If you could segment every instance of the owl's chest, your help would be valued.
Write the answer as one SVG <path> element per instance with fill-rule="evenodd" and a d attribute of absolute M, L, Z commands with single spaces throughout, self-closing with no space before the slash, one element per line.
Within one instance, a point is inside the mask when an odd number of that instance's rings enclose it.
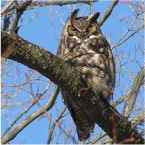
<path fill-rule="evenodd" d="M 92 36 L 87 39 L 83 40 L 78 38 L 79 37 L 73 36 L 71 37 L 67 37 L 65 40 L 65 49 L 66 47 L 64 54 L 66 60 L 70 60 L 68 59 L 75 60 L 88 60 L 88 61 L 93 59 L 93 61 L 96 61 L 100 58 L 98 57 L 102 57 L 102 53 L 104 55 L 106 53 L 107 53 L 104 47 L 104 43 L 102 38 L 101 40 L 99 36 Z"/>
<path fill-rule="evenodd" d="M 83 42 L 82 40 L 75 36 L 68 36 L 67 38 L 66 36 L 65 43 L 66 50 L 67 48 L 69 52 L 73 52 L 73 50 L 76 46 L 80 46 Z"/>

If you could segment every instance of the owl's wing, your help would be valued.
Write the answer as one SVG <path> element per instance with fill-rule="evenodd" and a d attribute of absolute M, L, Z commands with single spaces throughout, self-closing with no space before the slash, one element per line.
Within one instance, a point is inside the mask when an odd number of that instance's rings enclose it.
<path fill-rule="evenodd" d="M 79 101 L 75 101 L 75 103 L 71 98 L 67 92 L 68 91 L 62 90 L 62 96 L 64 99 L 64 101 L 67 106 L 72 117 L 74 122 L 75 122 L 76 126 L 79 139 L 81 141 L 87 140 L 90 136 L 90 133 L 93 132 L 94 126 L 94 122 L 92 121 L 91 120 L 86 114 L 83 109 L 83 106 L 80 107 L 81 103 Z"/>

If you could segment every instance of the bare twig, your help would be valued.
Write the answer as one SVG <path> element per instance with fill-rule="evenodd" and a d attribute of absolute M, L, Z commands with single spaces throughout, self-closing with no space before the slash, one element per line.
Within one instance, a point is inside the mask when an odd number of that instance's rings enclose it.
<path fill-rule="evenodd" d="M 90 15 L 94 14 L 93 13 L 93 2 L 91 0 L 90 5 Z"/>
<path fill-rule="evenodd" d="M 15 21 L 14 21 L 11 32 L 13 33 L 17 33 L 17 32 L 19 28 L 18 26 L 17 28 L 18 22 L 21 16 L 26 9 L 32 2 L 32 0 L 31 1 L 27 1 L 24 3 L 18 8 L 17 8 Z M 17 5 L 17 7 L 18 7 L 18 6 Z"/>
<path fill-rule="evenodd" d="M 42 108 L 32 114 L 28 117 L 21 123 L 15 128 L 14 128 L 12 132 L 2 139 L 2 144 L 4 144 L 8 143 L 8 142 L 16 137 L 18 133 L 19 133 L 28 125 L 33 121 L 39 117 L 43 114 L 45 113 L 52 108 L 59 92 L 59 90 L 57 86 L 56 87 L 50 99 L 46 105 Z"/>
<path fill-rule="evenodd" d="M 9 32 L 9 28 L 11 23 L 10 21 L 10 17 L 9 16 L 5 16 L 4 18 L 3 25 L 3 30 Z"/>
<path fill-rule="evenodd" d="M 63 6 L 64 5 L 70 5 L 80 3 L 86 4 L 90 5 L 90 0 L 65 0 L 66 1 L 62 0 L 61 1 L 59 0 L 50 0 L 48 1 L 43 1 L 39 2 L 39 1 L 34 2 L 29 6 L 28 6 L 26 10 L 34 9 L 34 8 L 38 7 L 42 7 L 50 5 L 52 6 L 53 5 Z M 7 13 L 2 14 L 4 15 L 10 15 L 14 13 L 15 11 L 16 13 L 16 9 L 13 10 Z M 96 2 L 99 0 L 91 0 L 92 2 Z"/>
<path fill-rule="evenodd" d="M 140 114 L 136 117 L 131 118 L 132 125 L 135 126 L 139 125 L 141 122 L 144 122 L 145 114 L 145 113 L 142 113 Z"/>
<path fill-rule="evenodd" d="M 104 13 L 102 17 L 99 21 L 98 24 L 99 26 L 103 25 L 103 24 L 107 19 L 107 17 L 108 19 L 111 14 L 115 6 L 118 4 L 119 0 L 114 0 L 109 7 Z"/>
<path fill-rule="evenodd" d="M 137 76 L 136 79 L 134 80 L 132 87 L 129 92 L 125 94 L 125 95 L 118 99 L 120 99 L 113 103 L 112 106 L 114 106 L 114 107 L 116 106 L 123 102 L 124 100 L 128 100 L 129 98 L 132 97 L 132 95 L 135 95 L 134 93 L 137 93 L 136 91 L 134 91 L 134 89 L 135 87 L 138 88 L 141 87 L 141 85 L 142 85 L 144 80 L 142 80 L 143 81 L 137 84 L 136 81 L 137 81 L 137 77 L 139 77 Z M 142 67 L 143 68 L 143 67 Z M 140 76 L 141 77 L 141 76 Z M 142 77 L 143 77 L 143 76 Z M 136 84 L 136 85 L 135 84 Z M 137 95 L 137 94 L 136 95 Z"/>
<path fill-rule="evenodd" d="M 7 128 L 4 133 L 3 133 L 1 138 L 3 138 L 5 135 L 13 126 L 20 118 L 32 108 L 39 100 L 47 91 L 51 85 L 51 83 L 49 84 L 48 85 L 44 91 L 36 98 L 34 100 L 30 106 L 25 109 L 24 110 L 18 117 L 17 115 L 17 118 L 11 123 L 10 127 Z"/>
<path fill-rule="evenodd" d="M 112 49 L 117 46 L 119 46 L 125 42 L 130 38 L 133 36 L 143 28 L 144 28 L 144 25 L 140 27 L 126 38 L 126 40 L 125 38 L 122 42 L 118 43 L 112 47 Z"/>
<path fill-rule="evenodd" d="M 143 22 L 145 26 L 145 9 L 144 4 L 144 0 L 142 0 L 142 4 L 143 10 L 144 11 L 143 14 L 143 19 L 144 21 Z"/>
<path fill-rule="evenodd" d="M 12 6 L 12 4 L 16 1 L 14 0 L 11 1 L 5 6 L 1 12 L 1 16 L 2 15 L 8 10 L 8 8 Z"/>
<path fill-rule="evenodd" d="M 87 143 L 88 144 L 94 144 L 101 139 L 106 136 L 108 135 L 104 132 L 104 134 L 103 132 L 100 136 L 99 134 L 99 137 L 98 137 L 92 141 Z"/>
<path fill-rule="evenodd" d="M 128 99 L 125 105 L 123 112 L 124 116 L 129 117 L 129 116 L 131 113 L 135 103 L 139 90 L 140 86 L 143 84 L 144 80 L 144 65 L 141 69 L 141 70 L 138 74 L 134 81 L 132 88 L 128 95 L 126 96 Z"/>
<path fill-rule="evenodd" d="M 67 137 L 71 138 L 74 143 L 77 143 L 74 137 L 74 136 L 71 135 L 71 133 L 66 131 L 57 120 L 53 120 L 53 118 L 47 113 L 46 112 L 46 117 L 53 122 L 54 122 L 54 123 L 61 131 L 67 135 Z"/>
<path fill-rule="evenodd" d="M 53 123 L 52 127 L 51 128 L 50 130 L 49 128 L 49 134 L 47 142 L 47 144 L 50 144 L 52 137 L 52 135 L 56 126 L 56 123 Z M 58 121 L 63 117 L 63 113 L 64 113 L 67 107 L 65 106 L 64 108 L 58 117 L 55 121 L 56 122 L 60 122 Z"/>
<path fill-rule="evenodd" d="M 135 18 L 131 23 L 127 30 L 126 31 L 121 37 L 115 44 L 113 47 L 112 45 L 112 49 L 117 46 L 118 46 L 119 42 L 126 36 L 133 26 L 137 19 L 139 15 L 139 13 L 138 13 Z"/>
<path fill-rule="evenodd" d="M 15 4 L 17 9 L 19 8 L 19 4 L 18 4 L 17 0 L 15 0 Z"/>

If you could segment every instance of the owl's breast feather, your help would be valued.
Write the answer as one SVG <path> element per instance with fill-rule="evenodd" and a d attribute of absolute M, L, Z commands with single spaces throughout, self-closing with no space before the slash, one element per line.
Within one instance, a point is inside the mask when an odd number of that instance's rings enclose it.
<path fill-rule="evenodd" d="M 82 43 L 82 40 L 76 36 L 68 36 L 67 38 L 66 36 L 65 44 L 67 48 L 69 48 L 70 51 L 72 51 L 72 49 L 76 47 L 78 44 Z"/>

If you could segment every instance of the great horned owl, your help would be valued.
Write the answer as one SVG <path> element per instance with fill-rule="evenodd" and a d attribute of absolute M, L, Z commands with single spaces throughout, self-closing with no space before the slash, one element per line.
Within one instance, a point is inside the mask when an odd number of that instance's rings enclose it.
<path fill-rule="evenodd" d="M 80 71 L 85 80 L 87 85 L 93 90 L 95 94 L 100 95 L 106 99 L 108 101 L 112 97 L 113 91 L 115 84 L 115 65 L 114 60 L 110 46 L 105 38 L 102 33 L 96 21 L 100 14 L 98 12 L 92 15 L 84 17 L 77 17 L 77 12 L 78 14 L 79 9 L 73 11 L 71 15 L 68 19 L 63 29 L 63 31 L 61 37 L 61 42 L 59 46 L 58 52 L 58 56 L 67 62 L 68 62 L 74 67 Z M 82 141 L 88 139 L 90 135 L 94 128 L 94 122 L 87 116 L 83 110 L 83 105 L 81 108 L 79 102 L 75 101 L 77 102 L 72 101 L 68 91 L 65 88 L 61 89 L 61 90 L 64 101 L 66 103 L 72 117 L 76 125 L 79 139 Z"/>

